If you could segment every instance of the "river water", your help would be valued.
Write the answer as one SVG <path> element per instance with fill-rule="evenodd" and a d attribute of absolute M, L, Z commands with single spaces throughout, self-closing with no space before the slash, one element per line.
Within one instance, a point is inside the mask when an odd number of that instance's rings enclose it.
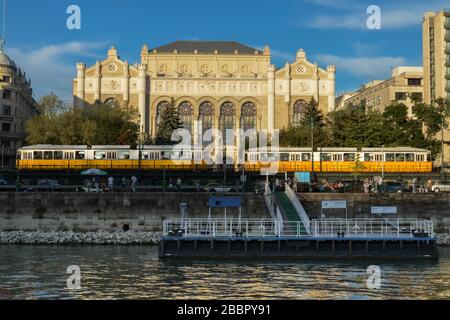
<path fill-rule="evenodd" d="M 7 299 L 450 299 L 450 248 L 441 248 L 441 259 L 437 262 L 391 262 L 369 261 L 321 262 L 288 262 L 194 261 L 176 262 L 158 261 L 157 247 L 137 246 L 82 246 L 66 247 L 0 246 L 0 300 Z M 81 276 L 81 290 L 67 290 L 67 268 L 70 264 L 80 266 Z M 367 267 L 375 264 L 381 268 L 381 289 L 367 289 Z"/>

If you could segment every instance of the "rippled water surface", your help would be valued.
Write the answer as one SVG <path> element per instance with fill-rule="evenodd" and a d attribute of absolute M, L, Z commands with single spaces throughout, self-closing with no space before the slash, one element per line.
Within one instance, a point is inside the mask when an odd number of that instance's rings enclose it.
<path fill-rule="evenodd" d="M 158 260 L 157 248 L 143 246 L 103 247 L 99 246 L 61 247 L 0 246 L 0 299 L 260 299 L 270 298 L 275 299 L 450 299 L 450 248 L 441 249 L 441 259 L 437 262 L 375 262 L 371 261 L 319 262 L 282 262 L 202 261 L 168 262 Z M 81 291 L 71 291 L 66 288 L 67 275 L 66 270 L 69 265 L 78 265 L 81 270 Z M 371 290 L 367 288 L 367 267 L 374 264 L 379 265 L 382 273 L 381 290 Z"/>

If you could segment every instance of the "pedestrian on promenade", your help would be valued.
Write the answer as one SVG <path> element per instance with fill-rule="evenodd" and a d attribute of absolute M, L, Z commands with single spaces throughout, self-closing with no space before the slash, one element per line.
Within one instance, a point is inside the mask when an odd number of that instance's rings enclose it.
<path fill-rule="evenodd" d="M 114 187 L 114 179 L 111 175 L 108 179 L 108 188 L 109 192 L 113 192 L 114 190 L 113 191 Z"/>
<path fill-rule="evenodd" d="M 122 191 L 125 192 L 126 190 L 126 177 L 125 176 L 123 177 L 122 178 L 121 182 L 122 186 Z"/>
<path fill-rule="evenodd" d="M 416 189 L 417 179 L 418 178 L 414 177 L 412 183 L 412 192 L 415 193 L 416 193 Z"/>
<path fill-rule="evenodd" d="M 100 191 L 100 178 L 101 177 L 98 176 L 94 177 L 95 188 L 97 193 L 101 192 Z"/>
<path fill-rule="evenodd" d="M 177 185 L 180 192 L 181 192 L 181 189 L 182 181 L 180 177 L 178 177 L 177 181 Z"/>
<path fill-rule="evenodd" d="M 137 182 L 138 181 L 137 177 L 133 176 L 132 175 L 131 182 L 132 188 L 132 192 L 134 193 L 136 192 L 136 188 Z"/>

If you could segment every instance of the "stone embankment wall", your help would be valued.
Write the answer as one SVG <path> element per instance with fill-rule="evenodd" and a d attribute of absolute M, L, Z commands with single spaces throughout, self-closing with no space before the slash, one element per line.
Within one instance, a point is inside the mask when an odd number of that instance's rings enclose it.
<path fill-rule="evenodd" d="M 205 193 L 105 193 L 98 194 L 92 193 L 0 193 L 0 231 L 82 232 L 116 231 L 122 230 L 125 225 L 130 231 L 145 232 L 160 232 L 162 228 L 162 220 L 168 218 L 180 218 L 180 203 L 186 203 L 188 207 L 188 218 L 204 218 L 208 216 L 208 204 L 209 195 Z M 266 218 L 270 217 L 262 195 L 250 194 L 244 194 L 243 199 L 242 217 L 255 219 Z M 223 218 L 224 209 L 212 209 L 212 217 Z M 227 218 L 237 218 L 238 213 L 237 209 L 227 209 Z"/>

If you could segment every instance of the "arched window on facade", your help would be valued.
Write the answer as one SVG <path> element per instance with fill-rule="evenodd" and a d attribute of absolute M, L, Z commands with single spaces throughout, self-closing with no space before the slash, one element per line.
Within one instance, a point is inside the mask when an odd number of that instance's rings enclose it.
<path fill-rule="evenodd" d="M 292 119 L 292 126 L 299 126 L 301 122 L 302 113 L 304 112 L 306 105 L 307 104 L 305 100 L 298 100 L 294 105 Z"/>
<path fill-rule="evenodd" d="M 234 131 L 235 126 L 235 122 L 236 110 L 234 104 L 230 102 L 226 102 L 221 106 L 220 111 L 220 130 L 222 133 L 222 135 L 225 142 L 226 136 L 226 130 L 229 129 L 233 129 Z"/>
<path fill-rule="evenodd" d="M 193 130 L 193 114 L 194 114 L 192 105 L 188 102 L 185 101 L 180 104 L 178 108 L 179 117 L 183 128 L 186 129 L 192 134 Z"/>
<path fill-rule="evenodd" d="M 160 123 L 162 118 L 162 116 L 170 105 L 171 104 L 167 101 L 162 101 L 157 105 L 156 114 L 156 125 L 157 127 Z"/>
<path fill-rule="evenodd" d="M 249 102 L 242 104 L 241 113 L 241 129 L 245 131 L 244 132 L 250 129 L 255 129 L 256 131 L 257 125 L 257 111 L 256 107 L 253 103 Z"/>
<path fill-rule="evenodd" d="M 214 109 L 213 105 L 209 102 L 204 102 L 200 105 L 199 110 L 199 119 L 202 123 L 202 133 L 203 135 L 205 131 L 214 127 Z"/>
<path fill-rule="evenodd" d="M 109 99 L 105 100 L 104 104 L 109 107 L 115 107 L 120 106 L 120 105 L 117 99 L 113 98 L 107 98 Z"/>

